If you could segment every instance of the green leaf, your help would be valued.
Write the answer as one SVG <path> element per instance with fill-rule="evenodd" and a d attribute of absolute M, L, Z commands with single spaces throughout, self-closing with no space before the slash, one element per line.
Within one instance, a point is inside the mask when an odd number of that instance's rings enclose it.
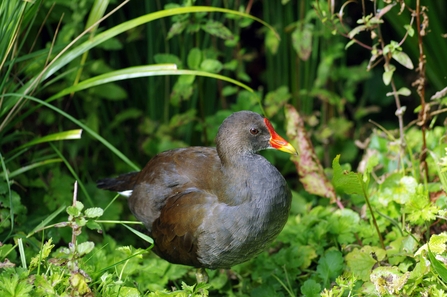
<path fill-rule="evenodd" d="M 446 247 L 447 238 L 447 233 L 444 232 L 440 234 L 435 234 L 430 237 L 429 244 L 429 250 L 433 252 L 435 254 L 441 254 L 445 252 L 446 252 L 447 245 Z"/>
<path fill-rule="evenodd" d="M 324 256 L 319 259 L 317 268 L 317 272 L 323 280 L 325 288 L 330 284 L 330 282 L 342 273 L 343 269 L 343 257 L 340 251 L 334 250 L 328 250 L 324 255 Z"/>
<path fill-rule="evenodd" d="M 411 60 L 407 54 L 401 51 L 394 51 L 392 54 L 392 58 L 396 60 L 398 62 L 405 67 L 409 69 L 413 69 L 414 68 L 413 64 Z"/>
<path fill-rule="evenodd" d="M 342 168 L 339 163 L 340 155 L 337 155 L 334 159 L 332 164 L 333 172 L 332 184 L 334 185 L 335 189 L 343 192 L 349 195 L 353 194 L 357 194 L 364 195 L 363 189 L 364 185 L 362 180 L 362 176 L 360 173 L 356 173 L 344 170 Z"/>
<path fill-rule="evenodd" d="M 82 210 L 84 207 L 83 203 L 79 201 L 77 201 L 75 202 L 75 206 L 78 210 L 82 211 Z"/>
<path fill-rule="evenodd" d="M 188 66 L 190 69 L 199 70 L 199 67 L 202 60 L 202 53 L 200 49 L 198 48 L 192 48 L 189 53 L 187 58 L 187 62 Z"/>
<path fill-rule="evenodd" d="M 293 47 L 301 60 L 306 61 L 308 60 L 312 51 L 313 33 L 313 24 L 305 24 L 304 25 L 296 27 L 292 34 L 292 43 Z"/>
<path fill-rule="evenodd" d="M 80 215 L 81 213 L 81 211 L 77 208 L 73 206 L 68 206 L 66 210 L 68 214 L 74 217 L 76 217 Z"/>
<path fill-rule="evenodd" d="M 189 23 L 189 21 L 187 20 L 185 21 L 179 21 L 174 23 L 169 30 L 167 37 L 167 39 L 169 39 L 176 35 L 181 34 L 187 26 Z"/>
<path fill-rule="evenodd" d="M 239 88 L 232 86 L 225 86 L 222 90 L 222 96 L 226 96 L 225 97 L 233 95 L 237 93 L 239 89 Z"/>
<path fill-rule="evenodd" d="M 81 243 L 76 246 L 76 249 L 80 256 L 81 256 L 85 255 L 89 253 L 93 250 L 94 246 L 95 246 L 93 242 L 88 241 L 86 242 Z"/>
<path fill-rule="evenodd" d="M 365 25 L 360 25 L 356 27 L 351 30 L 348 34 L 349 38 L 351 39 L 360 32 L 366 30 L 367 28 L 367 26 Z"/>
<path fill-rule="evenodd" d="M 385 67 L 385 72 L 383 74 L 382 78 L 385 85 L 389 85 L 391 81 L 393 74 L 395 70 L 395 66 L 390 64 L 389 67 Z"/>
<path fill-rule="evenodd" d="M 94 96 L 97 97 L 112 101 L 117 101 L 126 99 L 128 95 L 125 89 L 118 85 L 113 83 L 108 83 L 106 84 L 94 87 L 89 90 L 89 93 Z"/>
<path fill-rule="evenodd" d="M 207 59 L 201 62 L 200 69 L 207 72 L 216 73 L 220 72 L 222 70 L 223 66 L 221 62 L 217 60 Z"/>
<path fill-rule="evenodd" d="M 407 31 L 409 36 L 411 37 L 414 36 L 414 30 L 412 26 L 408 24 L 406 25 L 404 25 L 404 27 Z"/>
<path fill-rule="evenodd" d="M 205 24 L 201 26 L 202 29 L 208 33 L 214 36 L 224 39 L 233 39 L 233 35 L 231 31 L 227 28 L 220 22 L 213 20 L 208 20 Z"/>
<path fill-rule="evenodd" d="M 89 220 L 86 225 L 89 229 L 99 231 L 99 232 L 103 230 L 102 229 L 101 225 L 93 221 Z"/>
<path fill-rule="evenodd" d="M 280 40 L 279 39 L 271 30 L 268 30 L 266 34 L 265 41 L 265 46 L 269 51 L 272 55 L 275 55 L 277 52 L 279 45 Z"/>
<path fill-rule="evenodd" d="M 445 265 L 445 264 L 438 260 L 435 256 L 431 251 L 430 247 L 428 247 L 428 256 L 430 260 L 432 266 L 439 276 L 440 276 L 444 283 L 447 283 L 447 269 Z"/>
<path fill-rule="evenodd" d="M 92 207 L 94 208 L 89 208 L 84 211 L 85 216 L 88 218 L 94 218 L 102 216 L 104 212 L 102 208 L 96 207 Z"/>
<path fill-rule="evenodd" d="M 319 297 L 320 295 L 321 289 L 322 289 L 320 284 L 318 284 L 315 280 L 311 279 L 307 279 L 301 287 L 300 289 L 301 289 L 302 296 L 307 297 Z"/>
<path fill-rule="evenodd" d="M 359 250 L 360 249 L 355 248 L 352 252 L 348 253 L 345 257 L 346 262 L 349 269 L 353 274 L 355 276 L 364 281 L 370 280 L 370 276 L 372 269 L 378 262 L 383 260 L 386 256 L 386 252 L 382 249 L 377 247 L 369 246 L 365 246 Z"/>
<path fill-rule="evenodd" d="M 404 212 L 408 214 L 407 219 L 412 223 L 416 225 L 420 225 L 424 223 L 429 222 L 435 219 L 439 209 L 437 206 L 432 204 L 429 198 L 428 192 L 425 190 L 423 185 L 417 185 L 416 191 L 414 195 L 410 196 L 410 200 L 404 205 Z"/>
<path fill-rule="evenodd" d="M 397 92 L 396 90 L 396 94 L 404 96 L 409 96 L 411 95 L 411 91 L 407 88 L 404 87 L 400 88 Z M 394 92 L 389 92 L 385 94 L 387 95 L 385 96 L 394 96 Z"/>
<path fill-rule="evenodd" d="M 38 144 L 46 142 L 58 141 L 62 140 L 81 139 L 82 129 L 74 129 L 76 130 L 72 130 L 61 132 L 50 134 L 42 137 L 36 138 L 13 150 L 13 151 L 17 151 L 24 148 L 32 146 Z"/>
<path fill-rule="evenodd" d="M 181 62 L 180 58 L 172 54 L 155 54 L 154 57 L 155 62 L 159 64 L 173 64 L 177 65 L 177 68 L 181 68 L 182 63 Z"/>

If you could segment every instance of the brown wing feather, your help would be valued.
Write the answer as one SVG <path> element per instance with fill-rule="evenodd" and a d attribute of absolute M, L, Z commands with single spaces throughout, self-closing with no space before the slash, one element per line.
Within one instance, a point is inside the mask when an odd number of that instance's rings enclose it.
<path fill-rule="evenodd" d="M 204 204 L 217 203 L 219 194 L 215 191 L 221 188 L 218 184 L 220 174 L 220 161 L 214 148 L 198 147 L 193 147 L 184 149 L 172 150 L 158 155 L 149 162 L 137 177 L 136 185 L 129 200 L 129 205 L 136 218 L 145 224 L 155 242 L 154 252 L 170 262 L 200 267 L 197 257 L 197 229 L 203 221 L 203 217 L 209 207 Z"/>

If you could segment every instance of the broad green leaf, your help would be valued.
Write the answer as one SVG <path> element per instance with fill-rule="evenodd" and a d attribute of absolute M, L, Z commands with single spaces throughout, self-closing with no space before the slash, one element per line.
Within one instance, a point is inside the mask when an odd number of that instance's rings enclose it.
<path fill-rule="evenodd" d="M 192 48 L 189 53 L 188 55 L 187 62 L 188 66 L 190 69 L 199 70 L 199 67 L 202 60 L 202 53 L 200 49 L 198 48 Z"/>
<path fill-rule="evenodd" d="M 101 225 L 96 222 L 90 220 L 88 221 L 87 221 L 86 225 L 89 229 L 98 231 L 99 232 L 103 231 L 102 230 Z"/>
<path fill-rule="evenodd" d="M 409 69 L 413 69 L 414 68 L 413 64 L 411 60 L 407 54 L 401 51 L 394 51 L 392 54 L 392 58 L 396 60 L 398 62 L 405 67 Z"/>
<path fill-rule="evenodd" d="M 333 172 L 332 184 L 334 185 L 335 189 L 343 192 L 349 195 L 353 194 L 357 194 L 364 195 L 364 186 L 362 176 L 360 173 L 356 173 L 344 170 L 342 168 L 339 163 L 340 155 L 337 155 L 334 159 L 332 164 Z"/>
<path fill-rule="evenodd" d="M 319 259 L 317 267 L 317 272 L 323 280 L 325 287 L 333 280 L 342 273 L 343 267 L 343 257 L 342 253 L 337 250 L 328 250 L 324 255 L 324 256 Z"/>
<path fill-rule="evenodd" d="M 364 281 L 370 280 L 370 275 L 374 266 L 379 262 L 377 261 L 382 261 L 386 257 L 386 252 L 382 249 L 377 247 L 369 246 L 365 246 L 360 249 L 355 249 L 351 252 L 346 255 L 345 258 L 347 265 L 349 269 L 353 274 L 355 276 Z"/>
<path fill-rule="evenodd" d="M 200 69 L 207 72 L 216 73 L 220 72 L 222 70 L 223 66 L 221 62 L 217 60 L 207 59 L 205 59 L 200 65 Z"/>
<path fill-rule="evenodd" d="M 320 293 L 322 289 L 320 284 L 318 284 L 315 280 L 311 279 L 307 279 L 300 288 L 302 296 L 307 297 L 320 297 Z"/>
<path fill-rule="evenodd" d="M 77 245 L 76 249 L 80 256 L 81 256 L 85 255 L 89 253 L 93 250 L 94 246 L 95 246 L 93 242 L 87 241 L 88 242 L 84 242 Z"/>

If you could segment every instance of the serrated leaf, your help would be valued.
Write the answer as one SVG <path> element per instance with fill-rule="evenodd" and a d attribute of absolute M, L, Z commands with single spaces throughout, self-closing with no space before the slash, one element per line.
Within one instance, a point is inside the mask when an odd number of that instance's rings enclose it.
<path fill-rule="evenodd" d="M 342 191 L 348 195 L 355 194 L 359 194 L 363 195 L 363 181 L 361 173 L 356 173 L 343 170 L 339 163 L 340 155 L 337 155 L 334 159 L 332 164 L 333 172 L 332 184 L 333 184 L 336 190 Z"/>
<path fill-rule="evenodd" d="M 209 59 L 205 59 L 200 65 L 200 69 L 207 72 L 216 73 L 220 72 L 222 70 L 223 66 L 221 62 L 217 60 Z"/>
<path fill-rule="evenodd" d="M 317 268 L 317 272 L 324 281 L 324 285 L 326 288 L 330 281 L 334 279 L 342 273 L 343 267 L 343 257 L 340 251 L 334 250 L 330 250 L 324 254 L 324 256 L 319 259 Z"/>
<path fill-rule="evenodd" d="M 198 48 L 193 48 L 193 50 L 192 48 L 188 54 L 187 60 L 188 68 L 198 70 L 201 62 L 202 60 L 202 53 L 200 49 Z"/>
<path fill-rule="evenodd" d="M 104 212 L 102 208 L 96 207 L 92 207 L 94 208 L 89 208 L 84 211 L 85 216 L 88 218 L 94 218 L 102 216 Z"/>
<path fill-rule="evenodd" d="M 76 249 L 80 256 L 81 256 L 85 255 L 89 253 L 93 250 L 94 246 L 95 246 L 93 242 L 87 241 L 88 242 L 84 242 L 77 245 Z"/>
<path fill-rule="evenodd" d="M 404 52 L 400 51 L 394 51 L 392 54 L 392 58 L 396 60 L 398 62 L 405 67 L 409 69 L 413 69 L 414 67 L 412 62 L 408 55 Z"/>
<path fill-rule="evenodd" d="M 322 289 L 320 284 L 318 284 L 315 280 L 311 279 L 307 279 L 300 288 L 301 289 L 301 293 L 303 297 L 319 297 Z"/>
<path fill-rule="evenodd" d="M 385 257 L 386 253 L 384 250 L 377 247 L 365 246 L 359 250 L 360 249 L 355 248 L 352 252 L 348 253 L 345 257 L 346 262 L 349 269 L 353 274 L 355 276 L 364 281 L 368 281 L 373 267 L 377 264 L 378 261 L 382 261 Z"/>
<path fill-rule="evenodd" d="M 208 33 L 214 36 L 224 39 L 233 39 L 233 35 L 231 31 L 227 28 L 220 22 L 213 20 L 208 20 L 206 24 L 202 25 L 201 28 Z"/>

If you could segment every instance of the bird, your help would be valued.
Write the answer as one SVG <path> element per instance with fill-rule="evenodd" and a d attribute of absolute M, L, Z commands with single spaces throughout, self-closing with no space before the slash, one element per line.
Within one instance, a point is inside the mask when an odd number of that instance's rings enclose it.
<path fill-rule="evenodd" d="M 216 136 L 216 147 L 192 147 L 173 149 L 160 153 L 151 159 L 141 171 L 126 173 L 114 178 L 101 179 L 97 183 L 98 188 L 122 193 L 128 196 L 128 206 L 137 220 L 141 221 L 154 241 L 153 251 L 160 257 L 172 263 L 192 266 L 198 268 L 197 276 L 204 273 L 204 268 L 213 269 L 230 268 L 235 265 L 245 262 L 263 251 L 282 230 L 287 220 L 291 204 L 291 192 L 285 179 L 277 169 L 258 152 L 265 149 L 275 149 L 292 154 L 298 154 L 293 146 L 276 133 L 269 120 L 254 112 L 248 111 L 240 111 L 232 114 L 223 121 Z M 203 275 L 199 278 L 206 282 L 207 276 Z"/>

